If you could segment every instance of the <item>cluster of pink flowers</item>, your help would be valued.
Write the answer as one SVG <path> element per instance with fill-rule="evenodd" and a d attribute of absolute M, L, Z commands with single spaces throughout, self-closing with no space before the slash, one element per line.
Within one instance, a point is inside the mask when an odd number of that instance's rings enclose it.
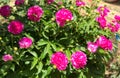
<path fill-rule="evenodd" d="M 81 0 L 76 0 L 76 6 L 84 6 L 85 4 L 86 3 Z"/>
<path fill-rule="evenodd" d="M 7 62 L 8 61 L 12 61 L 13 59 L 13 57 L 9 54 L 5 54 L 2 58 L 3 61 Z"/>
<path fill-rule="evenodd" d="M 96 21 L 99 22 L 100 26 L 100 28 L 104 29 L 106 26 L 107 22 L 105 18 L 106 17 L 100 16 L 96 18 Z"/>
<path fill-rule="evenodd" d="M 16 6 L 20 6 L 20 5 L 24 4 L 25 1 L 23 0 L 16 0 L 15 3 Z"/>
<path fill-rule="evenodd" d="M 30 47 L 31 47 L 32 43 L 32 39 L 27 37 L 24 37 L 19 40 L 19 44 L 20 48 L 25 48 L 26 49 Z"/>
<path fill-rule="evenodd" d="M 50 4 L 54 2 L 54 0 L 47 0 L 47 4 Z"/>
<path fill-rule="evenodd" d="M 11 12 L 11 7 L 9 5 L 5 5 L 1 7 L 0 8 L 0 15 L 4 16 L 2 17 L 6 17 L 10 16 Z"/>
<path fill-rule="evenodd" d="M 65 25 L 66 21 L 69 21 L 73 19 L 73 16 L 70 10 L 64 8 L 62 9 L 61 9 L 57 12 L 55 16 L 56 16 L 56 20 L 59 26 L 60 25 L 62 27 Z"/>
<path fill-rule="evenodd" d="M 23 23 L 19 22 L 21 21 L 15 20 L 11 22 L 10 23 L 8 26 L 8 31 L 15 35 L 19 34 L 23 31 L 24 27 Z"/>
<path fill-rule="evenodd" d="M 95 53 L 96 52 L 98 47 L 100 47 L 105 50 L 112 50 L 113 48 L 112 41 L 108 39 L 104 36 L 100 36 L 95 42 L 88 42 L 87 47 L 88 51 L 92 53 Z"/>
<path fill-rule="evenodd" d="M 104 6 L 101 6 L 97 8 L 98 13 L 99 11 L 100 16 L 97 17 L 96 20 L 100 25 L 100 28 L 105 29 L 103 28 L 107 27 L 107 22 L 105 16 L 107 16 L 109 12 L 110 12 L 108 8 Z"/>
<path fill-rule="evenodd" d="M 66 56 L 63 52 L 57 52 L 53 54 L 51 58 L 51 64 L 55 65 L 58 70 L 65 70 L 67 66 L 68 62 L 68 60 Z M 76 51 L 78 52 L 73 53 L 71 57 L 71 60 L 70 60 L 72 63 L 73 67 L 75 67 L 77 69 L 84 68 L 87 63 L 87 57 L 85 53 L 81 51 Z"/>
<path fill-rule="evenodd" d="M 38 22 L 43 14 L 43 11 L 41 7 L 37 5 L 33 5 L 35 6 L 30 7 L 27 12 L 28 19 L 32 20 L 30 21 Z"/>
<path fill-rule="evenodd" d="M 116 15 L 115 16 L 113 21 L 109 23 L 107 23 L 107 21 L 105 17 L 107 16 L 109 12 L 110 12 L 108 8 L 104 6 L 99 6 L 101 7 L 98 7 L 97 11 L 99 12 L 100 16 L 97 17 L 96 20 L 100 25 L 100 28 L 105 29 L 103 28 L 108 27 L 111 31 L 112 32 L 118 32 L 118 31 L 120 28 L 120 16 Z"/>
<path fill-rule="evenodd" d="M 108 28 L 112 31 L 110 32 L 118 32 L 120 28 L 120 16 L 119 15 L 115 15 L 114 17 L 114 21 L 113 19 L 112 22 L 107 24 Z"/>

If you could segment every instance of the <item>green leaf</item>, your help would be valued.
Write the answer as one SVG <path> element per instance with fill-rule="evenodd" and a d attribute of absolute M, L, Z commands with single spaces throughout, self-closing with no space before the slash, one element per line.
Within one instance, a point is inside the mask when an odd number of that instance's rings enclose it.
<path fill-rule="evenodd" d="M 33 56 L 37 58 L 38 56 L 36 52 L 34 51 L 29 51 L 29 53 L 33 55 Z"/>
<path fill-rule="evenodd" d="M 37 44 L 38 46 L 42 46 L 48 43 L 48 42 L 42 39 L 38 41 Z"/>
<path fill-rule="evenodd" d="M 36 65 L 38 61 L 38 58 L 34 57 L 32 62 L 30 70 L 32 70 Z"/>
<path fill-rule="evenodd" d="M 51 42 L 51 46 L 54 50 L 54 51 L 58 50 L 56 48 L 56 45 L 52 43 Z"/>
<path fill-rule="evenodd" d="M 66 55 L 68 58 L 69 60 L 71 57 L 71 52 L 68 50 L 66 50 Z"/>
<path fill-rule="evenodd" d="M 44 50 L 41 54 L 40 58 L 41 60 L 45 58 L 46 54 L 49 52 L 50 48 L 50 44 L 46 44 L 48 45 L 44 48 Z"/>
<path fill-rule="evenodd" d="M 43 65 L 42 61 L 41 63 L 40 61 L 38 65 L 37 66 L 37 70 L 38 68 L 37 74 L 38 74 L 42 71 Z"/>
<path fill-rule="evenodd" d="M 51 72 L 53 68 L 49 66 L 47 69 L 47 74 L 48 76 Z"/>

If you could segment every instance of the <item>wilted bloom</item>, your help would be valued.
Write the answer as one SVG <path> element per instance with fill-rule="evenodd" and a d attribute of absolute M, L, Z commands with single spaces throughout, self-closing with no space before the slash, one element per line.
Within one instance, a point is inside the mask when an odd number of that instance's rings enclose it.
<path fill-rule="evenodd" d="M 81 51 L 76 51 L 78 52 L 73 53 L 71 57 L 71 61 L 74 68 L 75 67 L 77 69 L 84 68 L 87 63 L 87 57 L 85 53 Z"/>
<path fill-rule="evenodd" d="M 47 0 L 47 3 L 50 4 L 54 2 L 54 0 Z"/>
<path fill-rule="evenodd" d="M 21 48 L 25 48 L 26 49 L 30 47 L 31 47 L 32 43 L 32 39 L 27 37 L 24 37 L 20 39 L 19 42 L 19 47 Z"/>
<path fill-rule="evenodd" d="M 61 52 L 57 52 L 53 54 L 50 61 L 51 61 L 51 64 L 55 65 L 58 70 L 65 70 L 67 66 L 68 62 L 68 60 L 65 54 Z"/>
<path fill-rule="evenodd" d="M 108 39 L 104 36 L 100 36 L 97 40 L 96 43 L 102 48 L 106 50 L 112 50 L 113 47 L 112 42 L 112 41 Z"/>
<path fill-rule="evenodd" d="M 73 16 L 70 10 L 63 8 L 64 9 L 60 9 L 56 14 L 56 20 L 59 26 L 60 25 L 62 27 L 65 25 L 66 21 L 69 21 L 73 19 Z"/>
<path fill-rule="evenodd" d="M 88 42 L 87 44 L 87 48 L 90 52 L 95 53 L 98 47 L 98 44 L 94 42 Z"/>
<path fill-rule="evenodd" d="M 116 21 L 120 22 L 120 15 L 115 15 L 114 17 Z"/>
<path fill-rule="evenodd" d="M 7 62 L 8 61 L 12 61 L 13 59 L 13 57 L 9 54 L 5 54 L 2 58 L 3 61 Z"/>
<path fill-rule="evenodd" d="M 100 14 L 102 16 L 107 16 L 108 15 L 108 11 L 109 13 L 110 11 L 107 7 L 103 6 L 99 6 L 97 9 L 97 10 Z"/>
<path fill-rule="evenodd" d="M 28 19 L 33 20 L 31 21 L 38 22 L 39 21 L 43 14 L 43 12 L 42 8 L 37 5 L 30 7 L 27 12 Z"/>
<path fill-rule="evenodd" d="M 85 4 L 86 3 L 80 0 L 76 0 L 76 6 L 84 6 Z"/>
<path fill-rule="evenodd" d="M 24 4 L 24 0 L 16 0 L 15 3 L 15 5 L 19 6 L 23 4 Z"/>
<path fill-rule="evenodd" d="M 11 13 L 11 7 L 9 5 L 5 5 L 1 7 L 0 10 L 0 15 L 5 16 L 3 17 L 8 17 Z"/>
<path fill-rule="evenodd" d="M 107 21 L 106 20 L 104 17 L 100 16 L 96 18 L 96 21 L 100 24 L 100 28 L 104 29 L 106 26 Z"/>
<path fill-rule="evenodd" d="M 110 23 L 107 24 L 108 28 L 112 31 L 110 32 L 118 32 L 120 28 L 120 24 L 118 22 L 114 21 L 112 21 L 112 24 Z"/>
<path fill-rule="evenodd" d="M 8 31 L 15 35 L 19 34 L 23 31 L 24 27 L 23 23 L 19 22 L 21 21 L 15 20 L 11 22 L 10 23 L 8 26 Z"/>

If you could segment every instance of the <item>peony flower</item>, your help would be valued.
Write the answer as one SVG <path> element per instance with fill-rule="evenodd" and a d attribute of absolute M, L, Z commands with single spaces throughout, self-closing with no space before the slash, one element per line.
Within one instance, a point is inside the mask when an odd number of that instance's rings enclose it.
<path fill-rule="evenodd" d="M 32 39 L 27 37 L 24 37 L 20 39 L 19 42 L 19 47 L 21 48 L 25 48 L 26 49 L 30 47 L 31 47 L 32 43 Z"/>
<path fill-rule="evenodd" d="M 114 21 L 111 22 L 114 24 L 109 23 L 107 24 L 108 28 L 112 31 L 110 32 L 118 32 L 120 28 L 120 24 L 118 22 Z"/>
<path fill-rule="evenodd" d="M 9 54 L 5 54 L 2 58 L 3 61 L 7 62 L 8 61 L 12 61 L 13 59 L 13 57 Z"/>
<path fill-rule="evenodd" d="M 107 16 L 110 11 L 107 7 L 103 6 L 99 6 L 97 9 L 97 10 L 100 14 L 100 15 L 104 17 L 105 16 Z"/>
<path fill-rule="evenodd" d="M 92 42 L 88 42 L 87 44 L 87 48 L 90 52 L 95 53 L 98 47 L 98 45 L 96 43 Z"/>
<path fill-rule="evenodd" d="M 116 15 L 114 16 L 115 20 L 120 22 L 120 15 Z"/>
<path fill-rule="evenodd" d="M 0 10 L 0 15 L 4 16 L 2 17 L 6 17 L 10 16 L 11 12 L 11 7 L 9 5 L 5 5 L 1 7 Z"/>
<path fill-rule="evenodd" d="M 67 10 L 69 9 L 62 8 L 64 9 L 60 9 L 56 14 L 56 18 L 57 24 L 61 26 L 62 27 L 65 25 L 66 21 L 69 21 L 73 19 L 73 17 L 71 11 Z"/>
<path fill-rule="evenodd" d="M 23 0 L 16 0 L 15 3 L 16 6 L 20 6 L 20 5 L 24 4 L 25 1 Z"/>
<path fill-rule="evenodd" d="M 50 61 L 51 61 L 51 64 L 55 65 L 58 70 L 65 70 L 67 66 L 68 62 L 68 60 L 65 54 L 61 52 L 57 52 L 53 54 Z"/>
<path fill-rule="evenodd" d="M 100 16 L 96 18 L 96 21 L 100 24 L 100 28 L 104 29 L 106 26 L 107 21 L 106 20 L 104 17 Z"/>
<path fill-rule="evenodd" d="M 42 16 L 43 15 L 43 11 L 42 8 L 37 5 L 30 7 L 27 12 L 28 19 L 32 20 L 30 21 L 38 22 Z"/>
<path fill-rule="evenodd" d="M 54 0 L 47 0 L 47 4 L 50 4 L 54 2 Z"/>
<path fill-rule="evenodd" d="M 106 50 L 112 50 L 113 47 L 112 42 L 113 41 L 111 41 L 104 36 L 101 36 L 97 39 L 96 43 L 102 48 Z"/>
<path fill-rule="evenodd" d="M 71 57 L 71 61 L 74 68 L 75 67 L 77 69 L 84 68 L 87 63 L 87 57 L 85 53 L 81 51 L 76 51 L 78 52 L 73 53 Z"/>
<path fill-rule="evenodd" d="M 10 23 L 8 26 L 8 31 L 15 35 L 19 34 L 23 31 L 24 27 L 23 23 L 19 22 L 21 21 L 15 20 L 11 22 Z"/>
<path fill-rule="evenodd" d="M 80 0 L 76 0 L 76 6 L 84 6 L 85 4 L 86 3 Z"/>

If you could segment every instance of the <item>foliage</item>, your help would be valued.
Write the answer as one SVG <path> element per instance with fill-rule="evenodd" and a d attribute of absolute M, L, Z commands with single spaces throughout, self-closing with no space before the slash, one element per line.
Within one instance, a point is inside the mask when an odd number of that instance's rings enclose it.
<path fill-rule="evenodd" d="M 77 7 L 73 1 L 73 3 L 70 1 L 66 0 L 62 0 L 63 4 L 59 5 L 57 0 L 53 3 L 49 5 L 44 1 L 46 0 L 26 0 L 24 4 L 19 6 L 13 6 L 12 8 L 12 12 L 10 16 L 5 18 L 7 21 L 0 26 L 0 59 L 1 57 L 0 63 L 1 61 L 0 68 L 0 77 L 3 78 L 104 78 L 105 72 L 105 65 L 108 60 L 112 57 L 112 51 L 109 52 L 109 50 L 105 50 L 99 47 L 96 52 L 97 53 L 92 53 L 88 51 L 87 46 L 87 42 L 92 41 L 90 42 L 95 42 L 98 37 L 99 36 L 103 35 L 107 37 L 108 38 L 112 38 L 113 34 L 109 29 L 101 29 L 98 22 L 97 23 L 96 18 L 99 14 L 95 11 L 97 7 L 96 4 L 99 1 L 93 0 L 93 2 L 91 2 L 95 5 L 81 7 Z M 50 59 L 53 53 L 57 52 L 58 51 L 63 51 L 66 55 L 69 61 L 69 63 L 66 69 L 67 70 L 62 71 L 58 70 L 55 68 L 53 66 L 50 62 Z M 79 50 L 83 52 L 87 55 L 87 65 L 82 69 L 75 69 L 70 62 L 71 56 L 74 52 L 79 51 Z M 56 22 L 55 19 L 55 15 L 58 10 L 64 7 L 72 12 L 73 16 L 73 20 L 67 22 L 64 27 L 60 27 Z M 27 14 L 28 8 L 34 5 L 38 5 L 43 8 L 44 13 L 41 18 L 39 22 L 34 22 L 28 19 Z M 24 29 L 21 34 L 15 35 L 7 31 L 8 24 L 13 20 L 17 20 L 21 21 L 24 25 Z M 20 48 L 19 44 L 19 40 L 23 37 L 28 37 L 32 39 L 32 46 L 29 48 Z M 12 61 L 8 61 L 6 62 L 2 60 L 2 58 L 4 54 L 9 54 L 13 56 L 13 60 Z M 6 5 L 6 1 L 10 1 L 8 0 L 3 0 Z M 84 9 L 85 13 L 81 13 Z"/>

